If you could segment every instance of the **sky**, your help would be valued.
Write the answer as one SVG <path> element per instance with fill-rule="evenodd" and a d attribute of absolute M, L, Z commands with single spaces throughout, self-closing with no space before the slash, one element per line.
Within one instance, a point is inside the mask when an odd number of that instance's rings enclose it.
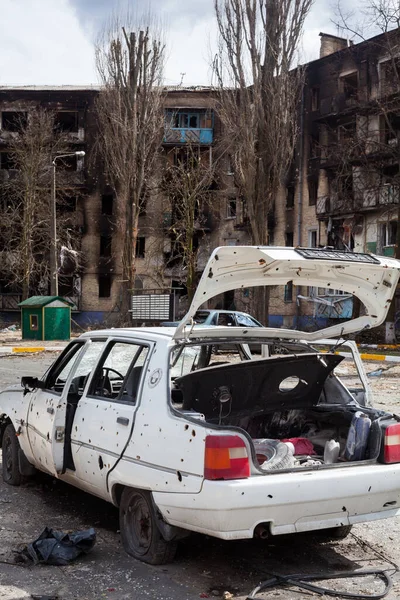
<path fill-rule="evenodd" d="M 0 85 L 86 85 L 98 83 L 94 58 L 94 44 L 99 34 L 113 11 L 123 10 L 126 2 L 119 0 L 0 0 Z M 151 0 L 151 10 L 166 26 L 168 48 L 165 81 L 166 85 L 178 85 L 182 80 L 184 85 L 210 85 L 210 62 L 212 44 L 216 31 L 212 0 Z M 316 0 L 306 21 L 301 63 L 318 58 L 319 48 L 319 31 L 338 34 L 336 27 L 331 21 L 334 15 L 328 0 Z M 146 0 L 131 1 L 132 6 L 147 6 Z"/>

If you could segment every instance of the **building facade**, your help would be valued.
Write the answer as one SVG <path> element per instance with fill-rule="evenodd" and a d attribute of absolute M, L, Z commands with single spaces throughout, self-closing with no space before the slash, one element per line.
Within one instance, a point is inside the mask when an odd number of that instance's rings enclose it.
<path fill-rule="evenodd" d="M 400 131 L 400 57 L 399 34 L 398 30 L 354 45 L 336 36 L 321 34 L 321 54 L 319 59 L 305 65 L 305 83 L 297 117 L 299 135 L 293 163 L 277 197 L 269 225 L 270 243 L 284 246 L 331 247 L 345 251 L 370 252 L 393 256 L 398 242 Z M 196 278 L 200 275 L 212 250 L 219 245 L 239 245 L 252 243 L 244 202 L 235 185 L 235 175 L 228 156 L 222 156 L 218 141 L 221 130 L 215 91 L 207 87 L 179 88 L 166 88 L 164 108 L 165 129 L 159 160 L 159 170 L 148 183 L 145 202 L 140 216 L 136 252 L 136 280 L 132 293 L 141 309 L 155 297 L 170 298 L 169 318 L 181 318 L 187 307 L 187 275 L 179 245 L 183 224 L 178 225 L 177 197 L 167 186 L 164 174 L 172 167 L 190 165 L 193 160 L 209 167 L 211 175 L 205 186 L 207 194 L 198 203 L 193 224 Z M 57 174 L 58 219 L 72 231 L 77 260 L 64 247 L 59 258 L 60 294 L 75 302 L 74 320 L 83 326 L 111 322 L 119 314 L 122 243 L 117 221 L 118 205 L 96 153 L 96 99 L 100 89 L 68 87 L 54 88 L 0 88 L 0 189 L 12 174 L 12 161 L 9 150 L 10 140 L 15 134 L 16 116 L 25 115 L 38 104 L 54 112 L 58 129 L 66 133 L 69 151 L 85 150 L 86 156 L 67 165 L 65 177 Z M 351 316 L 352 306 L 347 295 L 328 289 L 296 288 L 289 281 L 285 288 L 271 291 L 269 325 L 310 328 Z M 0 265 L 0 310 L 3 320 L 15 319 L 17 304 L 21 299 L 21 289 L 11 284 Z M 216 298 L 211 306 L 251 311 L 251 292 L 246 290 Z M 135 322 L 154 322 L 158 321 L 139 310 Z M 2 261 L 6 260 L 8 249 L 2 246 L 0 250 Z M 47 293 L 46 283 L 31 293 Z"/>

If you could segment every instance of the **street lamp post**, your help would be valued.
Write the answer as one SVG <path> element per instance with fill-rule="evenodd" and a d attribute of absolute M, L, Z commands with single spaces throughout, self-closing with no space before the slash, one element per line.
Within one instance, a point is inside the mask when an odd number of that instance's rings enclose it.
<path fill-rule="evenodd" d="M 61 158 L 72 156 L 81 157 L 85 156 L 85 151 L 77 151 L 75 152 L 55 156 L 52 162 L 51 193 L 51 214 L 50 221 L 51 225 L 50 229 L 51 243 L 50 257 L 51 291 L 51 296 L 58 296 L 58 268 L 57 245 L 57 231 L 56 208 L 56 161 Z"/>

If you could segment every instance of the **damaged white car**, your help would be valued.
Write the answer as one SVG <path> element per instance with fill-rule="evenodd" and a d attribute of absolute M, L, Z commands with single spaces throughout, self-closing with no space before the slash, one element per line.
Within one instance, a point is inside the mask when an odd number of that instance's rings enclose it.
<path fill-rule="evenodd" d="M 373 408 L 363 368 L 354 342 L 345 342 L 355 358 L 362 384 L 354 389 L 337 376 L 343 357 L 333 341 L 327 341 L 324 353 L 313 347 L 323 339 L 338 337 L 383 323 L 400 275 L 400 262 L 387 258 L 331 251 L 265 247 L 223 247 L 213 251 L 187 315 L 176 329 L 160 328 L 116 329 L 86 333 L 70 344 L 42 378 L 23 377 L 23 389 L 17 385 L 0 393 L 0 421 L 4 481 L 15 486 L 39 469 L 119 506 L 121 536 L 125 550 L 134 557 L 156 565 L 172 560 L 178 540 L 193 531 L 229 540 L 319 530 L 343 538 L 354 523 L 396 516 L 400 511 L 400 417 Z M 330 287 L 355 294 L 365 306 L 363 316 L 313 333 L 271 328 L 193 327 L 190 320 L 207 299 L 231 289 L 265 285 L 281 285 L 291 281 L 298 286 Z M 249 347 L 262 343 L 263 354 L 253 356 Z M 223 353 L 224 343 L 236 352 Z"/>

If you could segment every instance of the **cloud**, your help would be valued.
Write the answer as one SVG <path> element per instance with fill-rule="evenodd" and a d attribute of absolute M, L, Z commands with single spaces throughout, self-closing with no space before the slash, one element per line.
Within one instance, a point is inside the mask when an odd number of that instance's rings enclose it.
<path fill-rule="evenodd" d="M 186 85 L 193 84 L 210 84 L 210 46 L 216 38 L 216 25 L 214 15 L 213 0 L 149 0 L 95 0 L 1 0 L 2 16 L 0 23 L 0 85 L 51 84 L 55 85 L 70 84 L 83 85 L 97 82 L 94 61 L 94 50 L 93 45 L 98 33 L 113 11 L 124 13 L 124 7 L 130 6 L 134 10 L 138 5 L 145 13 L 149 8 L 167 26 L 168 58 L 165 75 L 167 85 L 178 84 L 184 72 L 183 80 Z M 329 4 L 330 0 L 319 0 L 314 3 L 306 22 L 300 62 L 315 60 L 319 55 L 319 31 L 343 35 L 332 22 L 333 12 Z M 347 0 L 347 7 L 356 6 L 356 0 Z"/>
<path fill-rule="evenodd" d="M 0 22 L 0 85 L 54 85 L 71 84 L 82 85 L 96 82 L 93 46 L 87 38 L 75 12 L 67 0 L 2 0 L 2 14 Z"/>

